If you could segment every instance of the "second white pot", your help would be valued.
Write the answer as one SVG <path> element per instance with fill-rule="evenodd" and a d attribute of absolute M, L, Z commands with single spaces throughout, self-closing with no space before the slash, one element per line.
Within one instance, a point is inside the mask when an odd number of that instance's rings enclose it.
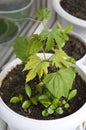
<path fill-rule="evenodd" d="M 60 21 L 60 23 L 61 23 L 63 27 L 65 27 L 70 24 L 74 25 L 73 26 L 73 31 L 77 33 L 79 35 L 86 41 L 86 21 L 75 17 L 68 13 L 61 7 L 60 2 L 62 0 L 53 0 L 53 6 L 58 15 L 58 21 Z"/>

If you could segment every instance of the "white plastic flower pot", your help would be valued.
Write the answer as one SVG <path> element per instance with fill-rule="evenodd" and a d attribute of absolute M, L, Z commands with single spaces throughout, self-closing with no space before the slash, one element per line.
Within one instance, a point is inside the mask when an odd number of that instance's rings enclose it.
<path fill-rule="evenodd" d="M 61 23 L 63 27 L 65 27 L 69 24 L 72 24 L 73 26 L 73 31 L 80 35 L 81 37 L 82 35 L 82 37 L 86 42 L 86 21 L 79 18 L 77 18 L 74 16 L 73 16 L 65 11 L 61 6 L 60 3 L 61 0 L 53 0 L 53 6 L 58 15 L 58 21 L 60 21 L 60 23 Z"/>
<path fill-rule="evenodd" d="M 0 99 L 0 118 L 5 122 L 8 124 L 10 130 L 35 130 L 33 129 L 38 130 L 53 130 L 51 129 L 58 130 L 56 129 L 61 130 L 83 130 L 81 125 L 80 127 L 79 124 L 81 124 L 84 120 L 85 122 L 86 116 L 86 103 L 77 111 L 74 113 L 70 115 L 60 119 L 50 120 L 41 120 L 31 119 L 18 114 L 12 110 L 5 104 L 1 98 Z M 6 76 L 7 73 L 18 64 L 21 64 L 21 61 L 19 59 L 15 59 L 15 60 L 8 64 L 5 69 L 1 72 L 0 77 L 0 84 L 1 86 L 2 81 Z M 80 73 L 82 72 L 84 73 L 82 78 L 86 79 L 86 64 L 85 67 L 84 71 L 80 69 L 81 70 Z M 43 54 L 37 54 L 42 58 L 43 58 Z M 48 58 L 51 54 L 46 54 Z M 84 60 L 86 57 L 86 55 L 85 57 Z M 77 62 L 79 62 L 78 60 Z"/>

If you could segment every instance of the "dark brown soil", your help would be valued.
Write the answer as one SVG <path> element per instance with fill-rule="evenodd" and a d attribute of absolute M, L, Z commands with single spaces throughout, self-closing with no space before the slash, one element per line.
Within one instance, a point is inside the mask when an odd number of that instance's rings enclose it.
<path fill-rule="evenodd" d="M 60 5 L 61 3 L 62 8 L 70 14 L 76 17 L 81 19 L 86 20 L 86 0 L 61 0 Z"/>
<path fill-rule="evenodd" d="M 21 107 L 21 103 L 17 103 L 17 105 L 15 104 L 10 104 L 10 98 L 21 93 L 22 95 L 23 93 L 24 97 L 24 99 L 28 99 L 27 98 L 25 94 L 24 96 L 25 89 L 24 91 L 25 75 L 26 75 L 24 71 L 22 74 L 23 65 L 18 65 L 17 67 L 10 72 L 5 80 L 3 81 L 2 86 L 0 90 L 1 92 L 2 98 L 7 105 L 11 108 L 18 113 L 27 117 L 38 119 L 43 119 L 43 120 L 47 119 L 47 120 L 51 119 L 55 119 L 63 117 L 75 112 L 76 111 L 86 102 L 86 83 L 81 79 L 79 75 L 77 75 L 73 85 L 73 88 L 77 88 L 77 90 L 78 92 L 76 97 L 72 99 L 70 103 L 71 107 L 67 110 L 65 110 L 64 114 L 61 115 L 57 114 L 53 114 L 47 117 L 42 117 L 41 112 L 44 109 L 42 105 L 40 104 L 39 104 L 36 106 L 32 105 L 29 109 L 25 110 L 24 111 Z M 34 87 L 37 83 L 38 82 L 38 78 L 35 78 L 34 81 L 36 82 L 30 81 L 30 85 L 32 88 L 33 92 L 35 92 L 35 87 Z"/>
<path fill-rule="evenodd" d="M 70 56 L 71 56 L 76 60 L 78 60 L 82 58 L 86 53 L 86 43 L 84 44 L 82 40 L 78 39 L 78 37 L 76 37 L 73 35 L 69 35 L 69 39 L 66 43 L 65 47 L 62 49 Z"/>

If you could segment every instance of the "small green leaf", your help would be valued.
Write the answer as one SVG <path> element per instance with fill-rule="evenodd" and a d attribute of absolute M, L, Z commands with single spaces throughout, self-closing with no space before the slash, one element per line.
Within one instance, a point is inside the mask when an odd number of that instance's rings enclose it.
<path fill-rule="evenodd" d="M 67 109 L 70 107 L 69 103 L 67 103 L 63 106 Z"/>
<path fill-rule="evenodd" d="M 43 9 L 39 9 L 36 14 L 36 15 L 38 18 L 47 19 L 50 17 L 50 10 L 49 10 L 46 8 L 41 8 Z"/>
<path fill-rule="evenodd" d="M 42 59 L 40 57 L 36 55 L 31 55 L 33 56 L 29 57 L 29 60 L 26 65 L 24 69 L 25 70 L 29 70 L 29 71 L 26 77 L 26 82 L 27 82 L 33 79 L 33 77 L 34 79 L 37 74 L 38 74 L 39 78 L 40 78 L 44 75 L 42 74 L 47 74 L 48 72 L 49 62 L 47 61 L 40 60 Z"/>
<path fill-rule="evenodd" d="M 44 116 L 48 116 L 49 114 L 46 109 L 42 111 L 42 115 Z"/>
<path fill-rule="evenodd" d="M 47 110 L 49 114 L 53 114 L 55 109 L 55 106 L 54 105 L 50 105 L 50 106 Z"/>
<path fill-rule="evenodd" d="M 31 89 L 29 85 L 27 83 L 25 86 L 26 95 L 27 94 L 30 99 L 31 96 Z"/>
<path fill-rule="evenodd" d="M 54 99 L 52 102 L 52 104 L 56 107 L 60 105 L 60 103 L 59 99 L 55 98 Z"/>
<path fill-rule="evenodd" d="M 48 95 L 41 95 L 41 97 L 40 95 L 38 99 L 39 101 L 43 106 L 48 107 L 51 103 L 50 99 L 46 96 Z"/>
<path fill-rule="evenodd" d="M 77 90 L 75 89 L 71 91 L 68 97 L 68 101 L 75 97 L 77 93 Z"/>
<path fill-rule="evenodd" d="M 35 96 L 31 98 L 31 102 L 35 105 L 39 104 L 38 103 L 38 96 Z"/>
<path fill-rule="evenodd" d="M 36 88 L 39 93 L 42 94 L 42 87 L 38 85 L 37 84 Z"/>
<path fill-rule="evenodd" d="M 29 100 L 25 100 L 22 105 L 22 108 L 25 109 L 29 108 L 31 104 L 31 101 Z"/>
<path fill-rule="evenodd" d="M 64 111 L 63 110 L 61 107 L 58 107 L 55 111 L 57 112 L 55 113 L 62 114 L 63 114 Z"/>
<path fill-rule="evenodd" d="M 21 102 L 23 99 L 23 95 L 21 94 L 19 94 L 19 98 Z"/>
<path fill-rule="evenodd" d="M 66 100 L 62 100 L 62 104 L 65 105 L 67 103 Z"/>
<path fill-rule="evenodd" d="M 62 25 L 58 22 L 57 24 L 58 28 L 60 31 L 61 33 L 63 30 Z"/>
<path fill-rule="evenodd" d="M 38 83 L 36 87 L 37 91 L 41 94 L 42 94 L 44 83 L 42 81 Z"/>
<path fill-rule="evenodd" d="M 72 30 L 73 26 L 72 25 L 68 25 L 64 30 L 64 33 L 68 33 Z"/>
<path fill-rule="evenodd" d="M 16 96 L 14 98 L 13 96 L 10 100 L 10 103 L 15 103 L 20 102 L 20 98 Z"/>
<path fill-rule="evenodd" d="M 46 95 L 41 95 L 40 97 L 39 95 L 39 100 L 43 100 L 46 99 L 44 100 L 48 99 L 48 96 Z"/>

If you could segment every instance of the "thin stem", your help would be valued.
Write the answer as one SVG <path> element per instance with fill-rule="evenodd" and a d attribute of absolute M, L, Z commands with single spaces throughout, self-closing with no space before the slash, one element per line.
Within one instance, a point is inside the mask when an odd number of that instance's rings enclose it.
<path fill-rule="evenodd" d="M 46 60 L 46 57 L 44 49 L 43 50 L 44 60 Z"/>
<path fill-rule="evenodd" d="M 19 21 L 30 20 L 32 21 L 41 23 L 41 21 L 33 19 L 34 18 L 26 18 L 16 19 L 10 18 L 6 18 L 6 19 L 17 22 Z"/>
<path fill-rule="evenodd" d="M 40 22 L 43 24 L 45 30 L 46 29 L 47 29 L 46 25 L 44 20 Z"/>

